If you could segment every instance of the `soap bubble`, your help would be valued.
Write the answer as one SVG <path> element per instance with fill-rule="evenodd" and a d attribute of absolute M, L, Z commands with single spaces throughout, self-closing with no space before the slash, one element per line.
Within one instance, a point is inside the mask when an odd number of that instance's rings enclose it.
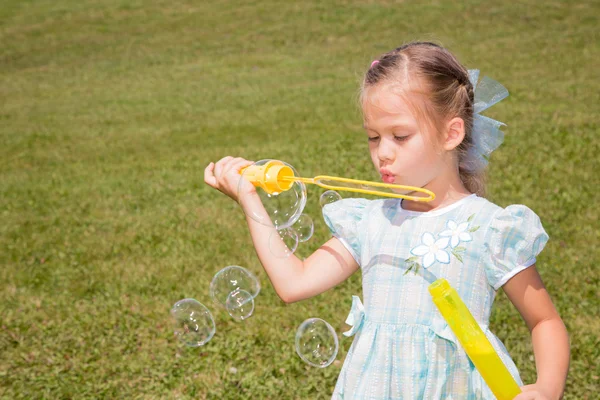
<path fill-rule="evenodd" d="M 226 306 L 227 310 L 231 317 L 238 320 L 243 320 L 249 318 L 252 314 L 254 310 L 254 300 L 251 294 L 244 290 L 236 289 L 230 293 L 228 297 L 226 302 Z"/>
<path fill-rule="evenodd" d="M 229 294 L 236 290 L 243 290 L 250 294 L 254 299 L 260 291 L 260 284 L 256 276 L 251 272 L 243 267 L 234 265 L 226 267 L 216 273 L 211 282 L 210 287 L 210 293 L 211 297 L 215 303 L 225 307 Z"/>
<path fill-rule="evenodd" d="M 321 207 L 324 207 L 325 205 L 333 203 L 342 199 L 341 195 L 335 191 L 333 190 L 329 190 L 325 192 L 320 196 L 320 203 Z"/>
<path fill-rule="evenodd" d="M 207 343 L 213 336 L 215 332 L 215 324 L 212 316 L 209 310 L 201 303 L 194 299 L 186 298 L 175 303 L 170 311 L 173 326 L 175 334 L 181 342 L 190 347 L 198 347 Z"/>
<path fill-rule="evenodd" d="M 328 366 L 335 360 L 338 350 L 338 339 L 335 330 L 325 321 L 318 318 L 311 318 L 304 321 L 299 327 L 296 333 L 295 340 L 295 345 L 296 351 L 302 360 L 312 366 L 320 368 L 324 368 Z"/>
<path fill-rule="evenodd" d="M 269 238 L 269 247 L 272 254 L 279 258 L 284 258 L 288 257 L 296 251 L 298 244 L 299 239 L 298 235 L 294 229 L 290 228 L 279 230 L 273 230 Z"/>
<path fill-rule="evenodd" d="M 306 188 L 303 182 L 282 179 L 278 179 L 287 176 L 299 176 L 295 169 L 290 165 L 282 161 L 267 159 L 257 162 L 243 171 L 238 186 L 238 194 L 247 191 L 247 186 L 251 178 L 256 176 L 266 183 L 256 188 L 256 192 L 261 200 L 261 204 L 248 203 L 244 209 L 247 215 L 254 220 L 266 226 L 273 226 L 277 229 L 284 229 L 293 225 L 302 213 L 306 204 Z M 244 201 L 247 196 L 240 195 L 240 201 Z"/>
<path fill-rule="evenodd" d="M 312 218 L 306 214 L 302 214 L 293 226 L 293 228 L 296 232 L 298 237 L 299 242 L 305 242 L 309 240 L 312 236 L 314 231 L 314 226 Z"/>

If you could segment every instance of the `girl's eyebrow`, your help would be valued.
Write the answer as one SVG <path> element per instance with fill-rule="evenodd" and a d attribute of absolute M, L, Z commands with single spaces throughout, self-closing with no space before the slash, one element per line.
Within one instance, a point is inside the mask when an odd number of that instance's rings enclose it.
<path fill-rule="evenodd" d="M 413 126 L 409 124 L 396 124 L 398 125 L 391 126 L 389 129 L 393 130 L 397 128 L 413 128 Z M 374 130 L 367 125 L 368 124 L 363 124 L 363 128 L 372 130 Z"/>

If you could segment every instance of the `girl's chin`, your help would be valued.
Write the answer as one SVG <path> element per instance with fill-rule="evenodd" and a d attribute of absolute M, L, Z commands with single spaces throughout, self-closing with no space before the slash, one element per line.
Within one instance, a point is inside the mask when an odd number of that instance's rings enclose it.
<path fill-rule="evenodd" d="M 425 197 L 426 195 L 421 192 L 412 190 L 407 188 L 408 189 L 399 189 L 393 188 L 395 189 L 388 189 L 396 194 L 400 194 L 421 197 L 419 196 Z M 407 182 L 403 181 L 400 179 L 396 178 L 394 183 L 393 184 L 397 185 L 414 187 L 418 188 L 422 188 L 426 185 L 420 185 L 413 182 Z"/>

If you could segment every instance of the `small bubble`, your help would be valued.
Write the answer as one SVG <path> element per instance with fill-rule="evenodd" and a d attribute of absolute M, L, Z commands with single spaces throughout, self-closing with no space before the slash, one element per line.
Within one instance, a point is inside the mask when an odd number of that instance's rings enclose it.
<path fill-rule="evenodd" d="M 299 242 L 305 242 L 309 240 L 312 236 L 314 232 L 314 224 L 312 218 L 306 214 L 302 214 L 293 226 L 293 229 L 297 232 Z"/>
<path fill-rule="evenodd" d="M 260 284 L 256 276 L 251 272 L 243 267 L 234 265 L 226 267 L 216 273 L 211 282 L 210 287 L 210 293 L 211 297 L 216 304 L 226 307 L 226 303 L 230 293 L 236 290 L 243 290 L 248 293 L 254 298 L 257 296 L 260 291 Z"/>
<path fill-rule="evenodd" d="M 336 331 L 325 321 L 318 318 L 311 318 L 304 321 L 299 327 L 296 333 L 295 342 L 296 351 L 300 358 L 308 364 L 315 367 L 324 368 L 330 365 L 335 359 L 337 355 L 339 346 Z"/>
<path fill-rule="evenodd" d="M 254 300 L 251 294 L 241 289 L 237 289 L 232 292 L 229 295 L 226 302 L 226 307 L 228 312 L 231 317 L 237 320 L 244 320 L 250 317 L 254 310 Z"/>
<path fill-rule="evenodd" d="M 325 192 L 320 196 L 320 206 L 323 207 L 328 204 L 329 204 L 333 203 L 342 199 L 341 195 L 335 191 L 333 190 L 329 190 Z"/>
<path fill-rule="evenodd" d="M 197 347 L 206 344 L 213 336 L 216 330 L 214 320 L 209 310 L 201 303 L 194 299 L 189 298 L 181 300 L 174 304 L 170 311 L 173 326 L 175 335 L 181 342 L 190 347 Z"/>

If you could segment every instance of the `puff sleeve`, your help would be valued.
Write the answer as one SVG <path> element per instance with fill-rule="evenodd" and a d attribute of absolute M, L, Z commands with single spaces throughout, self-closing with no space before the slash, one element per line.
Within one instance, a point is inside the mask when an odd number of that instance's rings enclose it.
<path fill-rule="evenodd" d="M 493 217 L 489 229 L 489 235 L 485 245 L 485 255 L 484 259 L 487 278 L 492 287 L 497 290 L 514 276 L 536 262 L 536 257 L 545 246 L 549 238 L 543 227 L 539 218 L 532 210 L 523 205 L 511 205 L 499 211 Z"/>
<path fill-rule="evenodd" d="M 361 258 L 361 227 L 364 217 L 368 200 L 359 198 L 344 199 L 325 205 L 322 210 L 325 222 L 334 237 L 336 237 L 348 250 L 359 265 Z"/>

